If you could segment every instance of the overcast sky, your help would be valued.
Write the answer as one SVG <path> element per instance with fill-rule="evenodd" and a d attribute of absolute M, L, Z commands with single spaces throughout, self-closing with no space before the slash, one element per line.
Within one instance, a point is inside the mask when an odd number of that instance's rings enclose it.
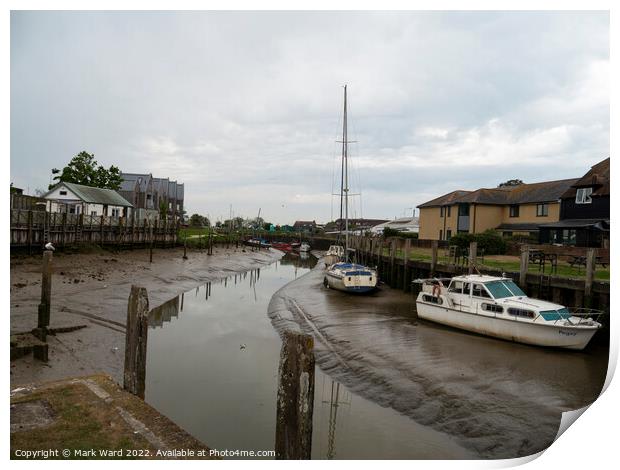
<path fill-rule="evenodd" d="M 187 212 L 227 218 L 231 204 L 236 215 L 254 217 L 258 211 L 272 222 L 291 223 L 297 219 L 330 220 L 339 149 L 335 141 L 341 131 L 342 84 L 349 84 L 350 134 L 353 172 L 352 191 L 360 194 L 352 208 L 352 215 L 376 218 L 402 216 L 407 209 L 452 190 L 491 187 L 513 177 L 529 182 L 578 177 L 609 154 L 609 15 L 605 12 L 341 12 L 160 12 L 13 12 L 11 16 L 11 182 L 25 189 L 48 188 L 51 167 L 61 168 L 82 149 L 94 153 L 100 164 L 119 166 L 123 171 L 148 173 L 185 182 Z"/>

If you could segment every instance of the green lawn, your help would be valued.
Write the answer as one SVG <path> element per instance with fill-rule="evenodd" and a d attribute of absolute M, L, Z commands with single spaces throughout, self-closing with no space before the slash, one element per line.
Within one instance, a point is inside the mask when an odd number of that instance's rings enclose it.
<path fill-rule="evenodd" d="M 479 259 L 479 267 L 493 269 L 500 271 L 511 272 L 519 272 L 520 268 L 520 261 L 518 257 L 501 255 L 503 256 L 485 256 L 483 262 Z M 555 275 L 562 277 L 577 278 L 585 278 L 585 267 L 573 267 L 563 261 L 558 261 L 557 272 Z M 432 258 L 431 249 L 421 248 L 411 248 L 410 255 L 410 259 L 415 260 L 430 261 Z M 610 280 L 610 269 L 597 266 L 595 273 L 595 279 L 600 280 Z M 445 250 L 440 249 L 438 253 L 438 264 L 449 264 L 454 262 L 444 255 Z M 528 268 L 528 272 L 535 273 L 541 273 L 538 265 L 530 264 Z M 397 250 L 396 256 L 401 258 L 405 255 L 401 250 Z M 550 274 L 551 266 L 545 265 L 545 274 Z M 384 250 L 385 255 L 389 255 L 389 249 Z"/>

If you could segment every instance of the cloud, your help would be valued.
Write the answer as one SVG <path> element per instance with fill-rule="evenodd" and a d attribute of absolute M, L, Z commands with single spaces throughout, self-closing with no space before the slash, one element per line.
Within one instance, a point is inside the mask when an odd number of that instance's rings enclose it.
<path fill-rule="evenodd" d="M 341 131 L 342 84 L 349 83 L 349 138 L 358 142 L 351 146 L 351 180 L 354 192 L 363 191 L 363 215 L 376 218 L 400 215 L 404 209 L 457 188 L 472 189 L 515 177 L 530 181 L 579 176 L 609 153 L 609 13 L 602 12 L 13 12 L 11 16 L 11 178 L 18 187 L 46 187 L 51 167 L 60 167 L 81 150 L 93 151 L 103 165 L 115 164 L 125 171 L 142 171 L 186 182 L 186 206 L 194 212 L 226 215 L 232 203 L 235 211 L 253 217 L 260 206 L 265 217 L 284 224 L 301 218 L 325 221 L 333 215 L 330 192 L 339 187 L 339 135 Z"/>

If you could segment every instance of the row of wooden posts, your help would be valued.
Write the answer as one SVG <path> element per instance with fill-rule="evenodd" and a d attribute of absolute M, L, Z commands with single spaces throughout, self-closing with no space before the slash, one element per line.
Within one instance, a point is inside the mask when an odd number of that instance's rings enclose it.
<path fill-rule="evenodd" d="M 397 268 L 396 257 L 399 240 L 395 239 L 390 240 L 376 239 L 364 237 L 353 237 L 352 241 L 358 255 L 359 261 L 365 264 L 375 264 L 384 266 L 382 277 L 392 282 L 396 279 L 395 272 Z M 596 263 L 596 248 L 588 248 L 586 259 L 584 297 L 589 298 L 592 294 Z M 530 249 L 526 244 L 521 251 L 518 282 L 525 290 L 527 274 L 530 261 Z M 407 265 L 410 259 L 411 247 L 411 239 L 406 239 L 402 249 L 404 272 L 402 285 L 405 290 L 409 291 L 411 279 L 408 279 Z M 429 277 L 435 276 L 438 266 L 438 254 L 439 246 L 438 241 L 433 240 L 431 244 L 431 259 L 429 265 Z M 476 241 L 470 243 L 469 249 L 467 273 L 471 274 L 476 270 L 478 246 Z M 387 249 L 387 260 L 385 253 Z"/>

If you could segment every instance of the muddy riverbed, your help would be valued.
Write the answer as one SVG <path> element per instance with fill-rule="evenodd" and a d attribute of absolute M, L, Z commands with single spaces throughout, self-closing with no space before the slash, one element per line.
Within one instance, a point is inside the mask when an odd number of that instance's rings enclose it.
<path fill-rule="evenodd" d="M 53 262 L 51 324 L 53 328 L 84 325 L 82 330 L 47 337 L 50 347 L 50 361 L 46 365 L 27 356 L 11 362 L 11 386 L 103 372 L 112 376 L 117 382 L 122 383 L 127 303 L 131 285 L 136 284 L 147 288 L 151 307 L 158 306 L 171 298 L 203 282 L 220 279 L 234 273 L 270 264 L 283 255 L 275 250 L 255 252 L 239 247 L 228 249 L 216 246 L 212 256 L 208 256 L 205 251 L 190 250 L 187 261 L 183 259 L 183 249 L 154 249 L 153 263 L 149 263 L 149 250 L 116 251 L 98 250 L 91 253 L 69 254 L 55 252 Z M 41 256 L 12 256 L 10 268 L 10 322 L 11 334 L 29 331 L 37 325 L 37 307 L 40 300 L 41 278 Z"/>
<path fill-rule="evenodd" d="M 309 272 L 312 259 L 304 260 L 288 255 L 281 260 L 263 268 L 198 287 L 172 300 L 152 313 L 149 330 L 146 401 L 213 449 L 243 450 L 247 451 L 274 450 L 275 435 L 277 375 L 281 341 L 267 314 L 267 309 L 273 293 L 285 285 Z M 457 444 L 451 437 L 420 424 L 391 408 L 382 406 L 355 393 L 317 368 L 316 375 L 312 457 L 316 459 L 346 458 L 350 459 L 379 458 L 427 459 L 442 455 L 446 458 L 471 458 L 472 454 Z"/>
<path fill-rule="evenodd" d="M 607 351 L 599 347 L 580 352 L 556 351 L 515 344 L 467 333 L 416 320 L 412 297 L 386 287 L 372 296 L 356 297 L 323 288 L 323 272 L 285 257 L 282 261 L 256 271 L 200 287 L 178 298 L 149 336 L 147 401 L 214 448 L 257 450 L 273 448 L 278 357 L 281 344 L 277 333 L 286 329 L 300 330 L 315 336 L 317 364 L 313 446 L 313 458 L 509 458 L 531 454 L 546 448 L 556 435 L 563 411 L 579 408 L 593 401 L 601 390 L 606 371 Z"/>

